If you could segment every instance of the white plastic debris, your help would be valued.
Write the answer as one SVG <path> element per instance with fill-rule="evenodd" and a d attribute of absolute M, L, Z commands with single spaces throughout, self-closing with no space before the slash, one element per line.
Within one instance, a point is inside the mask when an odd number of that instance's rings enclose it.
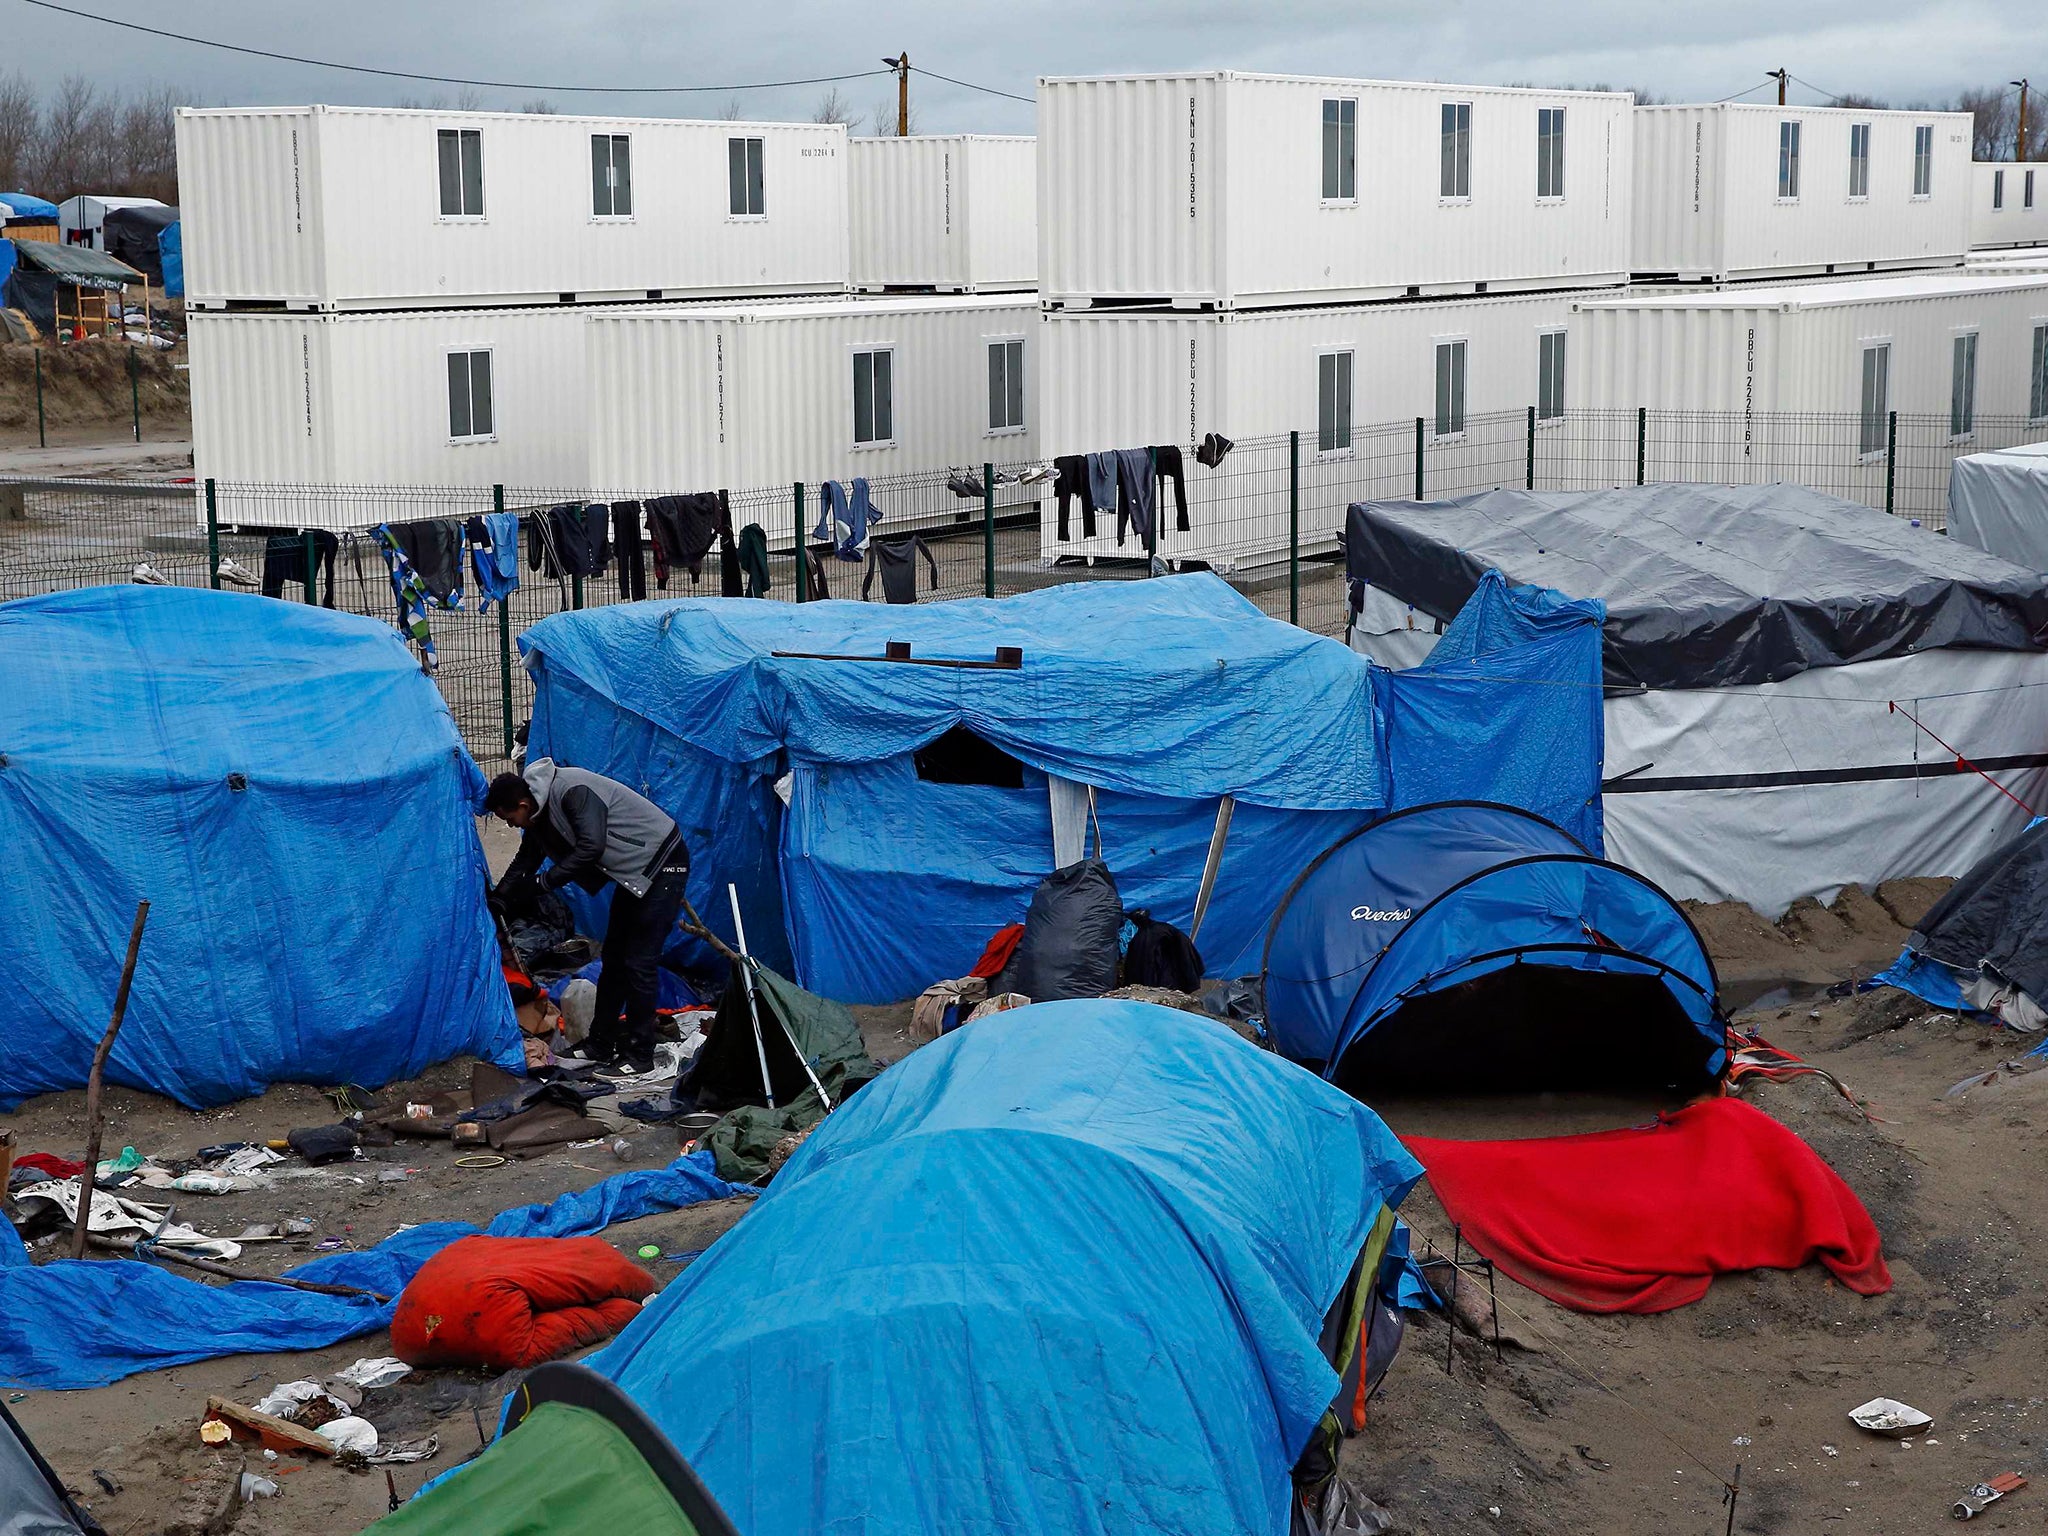
<path fill-rule="evenodd" d="M 379 1440 L 375 1427 L 367 1420 L 353 1415 L 332 1420 L 316 1429 L 316 1433 L 335 1444 L 340 1450 L 359 1452 L 367 1457 L 378 1450 Z"/>
<path fill-rule="evenodd" d="M 230 1176 L 244 1176 L 256 1173 L 261 1169 L 284 1161 L 283 1156 L 268 1147 L 251 1145 L 240 1148 L 221 1159 L 214 1166 L 213 1171 Z"/>
<path fill-rule="evenodd" d="M 366 1357 L 335 1373 L 335 1378 L 366 1391 L 373 1390 L 391 1385 L 410 1373 L 411 1367 L 395 1357 Z"/>
<path fill-rule="evenodd" d="M 279 1384 L 253 1406 L 258 1412 L 281 1418 L 289 1418 L 307 1403 L 320 1398 L 326 1398 L 340 1414 L 349 1413 L 350 1405 L 328 1393 L 320 1384 L 307 1378 Z"/>
<path fill-rule="evenodd" d="M 278 1485 L 269 1478 L 245 1471 L 241 1474 L 240 1496 L 244 1502 L 251 1502 L 258 1498 L 274 1498 L 278 1492 Z"/>
<path fill-rule="evenodd" d="M 1890 1398 L 1878 1397 L 1848 1412 L 1851 1420 L 1867 1432 L 1886 1437 L 1901 1438 L 1918 1434 L 1932 1424 L 1932 1417 L 1922 1411 Z"/>

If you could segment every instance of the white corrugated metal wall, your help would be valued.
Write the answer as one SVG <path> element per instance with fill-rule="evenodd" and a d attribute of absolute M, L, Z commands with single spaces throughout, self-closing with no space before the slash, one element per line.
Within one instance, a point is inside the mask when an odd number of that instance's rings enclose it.
<path fill-rule="evenodd" d="M 1023 290 L 1035 286 L 1036 259 L 1036 142 L 1030 138 L 956 135 L 864 138 L 849 141 L 849 198 L 853 286 L 864 289 L 917 288 L 957 291 Z"/>
<path fill-rule="evenodd" d="M 1972 168 L 1973 178 L 1969 243 L 1974 248 L 2048 246 L 2048 163 L 1976 162 Z"/>

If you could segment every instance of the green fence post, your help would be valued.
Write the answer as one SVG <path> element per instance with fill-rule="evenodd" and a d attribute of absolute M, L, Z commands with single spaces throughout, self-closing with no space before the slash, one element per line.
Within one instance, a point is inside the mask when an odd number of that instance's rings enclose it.
<path fill-rule="evenodd" d="M 1298 625 L 1300 613 L 1300 508 L 1299 461 L 1300 431 L 1291 430 L 1289 437 L 1289 623 Z"/>
<path fill-rule="evenodd" d="M 1636 456 L 1637 482 L 1639 486 L 1646 484 L 1647 414 L 1647 408 L 1639 406 L 1637 416 L 1637 431 Z"/>
<path fill-rule="evenodd" d="M 318 570 L 316 556 L 316 536 L 313 530 L 302 530 L 302 541 L 305 563 L 304 572 L 307 604 L 316 604 L 318 599 L 317 588 Z"/>
<path fill-rule="evenodd" d="M 795 566 L 795 584 L 796 602 L 801 603 L 808 601 L 807 570 L 804 551 L 805 541 L 805 485 L 801 481 L 794 483 L 794 535 L 793 554 Z"/>
<path fill-rule="evenodd" d="M 142 442 L 140 420 L 138 371 L 136 361 L 136 349 L 131 343 L 127 351 L 127 366 L 128 376 L 131 387 L 131 403 L 134 441 L 138 444 Z"/>
<path fill-rule="evenodd" d="M 1415 421 L 1415 501 L 1420 502 L 1425 499 L 1425 417 L 1418 416 Z"/>
<path fill-rule="evenodd" d="M 498 637 L 503 749 L 506 759 L 512 757 L 515 745 L 512 676 L 512 651 L 508 598 L 498 601 Z M 503 484 L 493 486 L 493 513 L 501 513 L 505 510 Z"/>
<path fill-rule="evenodd" d="M 47 448 L 44 398 L 43 357 L 41 349 L 37 348 L 34 355 L 38 436 L 39 448 Z"/>
<path fill-rule="evenodd" d="M 1895 410 L 1888 412 L 1887 429 L 1885 483 L 1885 510 L 1888 515 L 1895 515 L 1896 454 L 1898 414 Z"/>
<path fill-rule="evenodd" d="M 204 492 L 209 560 L 209 587 L 218 591 L 221 586 L 219 572 L 220 560 L 219 527 L 217 517 L 216 481 L 210 477 L 204 481 Z"/>
<path fill-rule="evenodd" d="M 983 510 L 985 570 L 984 595 L 992 600 L 997 594 L 996 569 L 995 485 L 995 473 L 992 463 L 984 463 L 984 506 Z"/>
<path fill-rule="evenodd" d="M 1526 489 L 1534 490 L 1536 486 L 1536 435 L 1537 407 L 1531 404 L 1527 411 L 1526 460 Z"/>

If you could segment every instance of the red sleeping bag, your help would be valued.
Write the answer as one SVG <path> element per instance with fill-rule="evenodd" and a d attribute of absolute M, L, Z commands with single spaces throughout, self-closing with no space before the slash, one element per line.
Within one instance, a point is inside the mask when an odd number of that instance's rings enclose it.
<path fill-rule="evenodd" d="M 497 1238 L 474 1234 L 456 1241 L 427 1261 L 400 1295 L 391 1325 L 394 1352 L 410 1365 L 448 1364 L 479 1365 L 498 1371 L 538 1365 L 613 1336 L 638 1314 L 641 1299 L 658 1290 L 652 1275 L 597 1238 Z"/>
<path fill-rule="evenodd" d="M 1720 1097 L 1661 1116 L 1654 1126 L 1556 1138 L 1500 1141 L 1464 1141 L 1404 1138 L 1464 1239 L 1514 1280 L 1566 1307 L 1589 1312 L 1657 1313 L 1697 1301 L 1718 1273 L 1765 1268 L 1795 1269 L 1816 1258 L 1860 1295 L 1882 1294 L 1891 1284 L 1875 1226 L 1856 1194 L 1798 1136 L 1768 1115 L 1737 1099 Z"/>

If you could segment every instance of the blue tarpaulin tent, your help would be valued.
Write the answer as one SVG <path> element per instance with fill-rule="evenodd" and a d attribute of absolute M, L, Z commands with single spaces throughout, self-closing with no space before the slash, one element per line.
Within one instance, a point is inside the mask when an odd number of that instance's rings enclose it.
<path fill-rule="evenodd" d="M 1281 901 L 1267 937 L 1263 965 L 1268 1022 L 1279 1049 L 1355 1091 L 1446 1085 L 1551 1088 L 1602 1081 L 1703 1086 L 1719 1075 L 1726 1059 L 1713 965 L 1691 921 L 1662 891 L 1641 876 L 1596 858 L 1560 828 L 1523 809 L 1475 802 L 1449 802 L 1399 811 L 1334 845 L 1308 866 Z"/>
<path fill-rule="evenodd" d="M 383 1084 L 465 1051 L 519 1069 L 524 1061 L 484 899 L 486 872 L 471 810 L 483 783 L 444 704 L 390 625 L 318 608 L 203 590 L 105 585 L 0 604 L 0 847 L 0 931 L 8 935 L 9 1023 L 0 1033 L 0 1105 L 82 1083 L 108 1016 L 137 899 L 152 903 L 128 1013 L 109 1065 L 109 1079 L 202 1107 L 246 1096 L 275 1081 Z"/>
<path fill-rule="evenodd" d="M 916 1052 L 852 1098 L 809 1138 L 746 1219 L 666 1289 L 592 1365 L 636 1399 L 749 1536 L 859 1530 L 956 1534 L 1247 1531 L 1280 1536 L 1289 1528 L 1289 1473 L 1339 1386 L 1317 1337 L 1381 1213 L 1399 1203 L 1421 1169 L 1370 1111 L 1211 1021 L 1128 1001 L 1042 1004 L 978 1022 Z"/>
<path fill-rule="evenodd" d="M 31 194 L 17 191 L 13 192 L 0 191 L 0 204 L 4 204 L 8 212 L 0 215 L 0 223 L 9 218 L 28 220 L 56 220 L 59 216 L 58 205 Z"/>
<path fill-rule="evenodd" d="M 1101 844 L 1126 905 L 1188 927 L 1221 796 L 1236 801 L 1219 879 L 1198 940 L 1217 975 L 1257 944 L 1275 892 L 1312 854 L 1386 804 L 1369 663 L 1335 642 L 1270 619 L 1216 576 L 1194 575 L 1139 582 L 1070 584 L 1012 598 L 902 607 L 841 601 L 799 605 L 712 599 L 618 605 L 551 617 L 520 639 L 537 691 L 530 752 L 632 781 L 679 819 L 693 854 L 692 902 L 716 926 L 725 925 L 725 883 L 739 885 L 751 944 L 777 969 L 783 935 L 802 986 L 850 1003 L 894 1001 L 968 969 L 996 928 L 1021 919 L 1033 886 L 1055 867 L 1048 778 L 1095 787 Z M 962 726 L 993 748 L 994 774 L 921 765 L 917 753 Z M 991 661 L 1000 646 L 1021 648 L 1021 667 L 968 669 L 882 660 L 887 641 L 908 643 L 913 658 Z"/>
<path fill-rule="evenodd" d="M 165 226 L 158 240 L 163 290 L 167 296 L 182 298 L 184 294 L 182 259 L 182 223 L 178 221 Z"/>

